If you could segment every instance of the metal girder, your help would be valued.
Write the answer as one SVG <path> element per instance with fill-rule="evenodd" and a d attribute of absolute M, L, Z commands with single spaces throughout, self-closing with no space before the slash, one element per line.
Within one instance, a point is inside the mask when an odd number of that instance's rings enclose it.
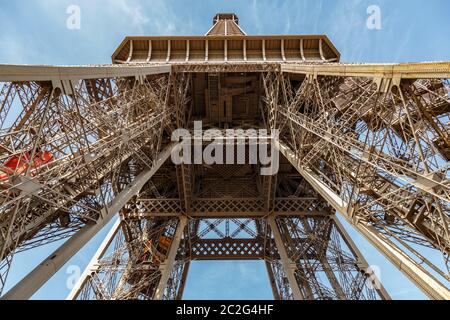
<path fill-rule="evenodd" d="M 325 64 L 319 65 L 285 64 L 281 65 L 281 71 L 288 73 L 295 73 L 312 75 L 348 77 L 360 77 L 394 79 L 428 79 L 432 78 L 441 79 L 450 78 L 450 62 L 425 62 L 421 63 L 382 64 Z"/>
<path fill-rule="evenodd" d="M 230 217 L 264 217 L 269 213 L 265 208 L 265 200 L 260 198 L 196 198 L 191 201 L 191 210 L 188 215 L 193 218 L 202 217 Z M 162 198 L 156 199 L 149 199 L 143 198 L 138 200 L 141 206 L 140 208 L 124 214 L 128 219 L 140 219 L 155 216 L 178 216 L 183 210 L 179 199 L 166 199 Z M 276 198 L 274 202 L 275 205 L 273 209 L 276 215 L 323 215 L 322 205 L 319 199 L 315 198 L 292 197 L 290 198 Z"/>
<path fill-rule="evenodd" d="M 439 299 L 446 300 L 450 299 L 450 291 L 437 279 L 409 256 L 401 250 L 391 241 L 381 234 L 374 228 L 362 222 L 352 218 L 351 214 L 354 208 L 349 207 L 347 203 L 309 170 L 303 167 L 299 157 L 289 148 L 280 143 L 276 143 L 277 147 L 280 151 L 319 194 L 338 212 L 353 226 L 392 263 L 412 281 L 428 296 L 433 299 Z"/>
<path fill-rule="evenodd" d="M 94 267 L 85 271 L 88 276 L 83 278 L 69 297 L 70 299 L 87 300 L 85 299 L 106 300 L 139 299 L 154 299 L 158 285 L 164 278 L 169 288 L 164 291 L 163 299 L 174 299 L 180 289 L 177 282 L 181 275 L 180 271 L 184 271 L 179 266 L 179 260 L 176 265 L 167 266 L 170 270 L 166 268 L 170 251 L 169 246 L 176 245 L 177 228 L 180 224 L 178 219 L 155 219 L 144 223 L 138 223 L 122 220 L 120 229 L 113 236 L 113 231 L 104 241 L 104 248 L 102 253 L 93 260 Z"/>
<path fill-rule="evenodd" d="M 380 64 L 334 64 L 306 65 L 298 63 L 283 64 L 275 63 L 262 64 L 258 63 L 230 63 L 226 66 L 222 64 L 166 64 L 162 63 L 157 65 L 140 64 L 126 65 L 99 65 L 72 67 L 38 66 L 4 65 L 0 65 L 0 81 L 4 82 L 19 81 L 33 81 L 72 80 L 140 76 L 163 73 L 169 73 L 173 67 L 175 72 L 215 72 L 228 72 L 249 70 L 255 72 L 265 72 L 279 68 L 282 72 L 318 75 L 364 77 L 409 78 L 413 79 L 428 78 L 435 78 L 439 79 L 450 78 L 450 62 L 426 62 L 424 63 Z"/>
<path fill-rule="evenodd" d="M 373 286 L 383 300 L 391 300 L 390 296 L 374 272 L 370 267 L 367 261 L 362 253 L 352 239 L 342 224 L 334 214 L 332 217 L 333 221 L 343 238 L 345 242 L 353 253 L 358 259 L 358 267 L 360 267 L 363 272 L 366 272 L 374 285 Z"/>
<path fill-rule="evenodd" d="M 41 81 L 51 81 L 63 90 L 63 85 L 69 85 L 68 81 L 77 81 L 85 79 L 117 78 L 124 77 L 131 77 L 142 78 L 151 75 L 157 74 L 170 73 L 171 69 L 171 65 L 154 65 L 150 66 L 146 65 L 124 66 L 102 65 L 80 66 L 69 67 L 51 66 L 34 66 L 12 65 L 0 65 L 0 82 Z"/>
<path fill-rule="evenodd" d="M 171 274 L 179 248 L 180 243 L 186 226 L 188 221 L 187 217 L 180 217 L 174 237 L 171 245 L 170 250 L 166 259 L 160 266 L 161 273 L 161 277 L 155 291 L 154 300 L 162 300 L 164 297 L 164 292 L 167 286 L 167 283 Z"/>
<path fill-rule="evenodd" d="M 283 243 L 288 260 L 288 267 L 293 270 L 293 276 L 297 282 L 302 297 L 306 300 L 354 300 L 391 299 L 379 282 L 376 275 L 371 271 L 360 252 L 352 249 L 354 245 L 346 234 L 335 221 L 335 216 L 321 218 L 301 217 L 278 217 L 268 224 L 277 226 L 281 243 Z M 275 282 L 278 294 L 285 299 L 296 299 L 291 288 L 284 279 L 288 280 L 289 276 L 286 271 L 280 273 L 279 266 L 284 266 L 282 270 L 286 269 L 283 259 L 283 253 L 278 251 L 279 257 L 273 254 L 274 247 L 268 257 L 271 268 L 276 275 Z"/>
<path fill-rule="evenodd" d="M 101 244 L 83 273 L 71 291 L 66 300 L 76 300 L 79 295 L 81 290 L 88 280 L 92 273 L 99 269 L 100 259 L 101 259 L 119 231 L 121 224 L 120 218 L 118 219 L 109 232 Z"/>
<path fill-rule="evenodd" d="M 423 245 L 427 240 L 435 247 L 448 252 L 448 201 L 450 192 L 447 185 L 448 166 L 441 165 L 450 154 L 446 116 L 450 104 L 446 95 L 448 82 L 433 79 L 450 79 L 450 62 L 385 65 L 271 63 L 218 63 L 211 60 L 204 63 L 184 63 L 153 65 L 90 66 L 84 67 L 0 66 L 0 81 L 7 81 L 0 93 L 2 127 L 16 95 L 24 108 L 11 129 L 0 137 L 0 161 L 5 164 L 12 156 L 24 157 L 24 153 L 46 146 L 59 156 L 54 162 L 32 174 L 2 182 L 2 219 L 7 218 L 9 228 L 1 230 L 2 260 L 0 266 L 0 286 L 4 285 L 13 252 L 72 236 L 67 242 L 6 295 L 5 299 L 28 298 L 119 211 L 123 220 L 120 230 L 109 236 L 94 257 L 93 264 L 98 262 L 116 234 L 121 246 L 117 254 L 129 254 L 129 258 L 110 263 L 120 282 L 85 276 L 73 297 L 95 282 L 93 296 L 100 299 L 179 298 L 182 293 L 189 259 L 202 258 L 215 258 L 201 251 L 200 246 L 211 248 L 218 244 L 247 245 L 245 254 L 229 254 L 235 258 L 269 258 L 275 296 L 282 299 L 337 298 L 359 298 L 367 279 L 362 276 L 355 278 L 353 297 L 343 288 L 334 272 L 347 272 L 329 260 L 321 248 L 328 240 L 318 241 L 292 234 L 299 231 L 312 233 L 319 232 L 307 224 L 311 222 L 319 224 L 329 217 L 353 255 L 348 261 L 355 260 L 363 273 L 368 270 L 367 262 L 333 214 L 323 210 L 329 203 L 356 227 L 366 238 L 432 299 L 449 299 L 449 290 L 424 265 L 430 267 L 444 278 L 449 278 L 430 263 L 417 252 L 410 254 L 401 247 L 407 237 Z M 271 129 L 282 129 L 286 145 L 278 145 L 284 155 L 321 198 L 281 197 L 276 178 L 268 178 L 262 183 L 263 197 L 229 195 L 215 190 L 217 184 L 208 187 L 220 194 L 217 198 L 195 197 L 196 182 L 191 167 L 178 167 L 178 193 L 165 198 L 164 191 L 173 190 L 173 186 L 160 186 L 153 180 L 145 191 L 157 198 L 149 199 L 132 197 L 140 190 L 127 191 L 134 177 L 145 168 L 153 172 L 155 150 L 159 150 L 163 137 L 177 127 L 190 128 L 191 112 L 187 106 L 190 95 L 206 96 L 206 86 L 194 93 L 193 73 L 247 73 L 263 73 L 266 108 L 253 125 L 263 123 Z M 310 258 L 331 283 L 330 292 L 318 292 L 324 288 L 304 264 Z M 250 233 L 251 240 L 229 239 L 229 223 L 234 220 L 239 220 L 237 232 L 255 231 L 264 241 Z M 184 237 L 171 218 L 198 220 Z M 361 136 L 372 138 L 386 128 L 396 133 L 368 146 L 360 141 Z M 158 260 L 165 248 L 154 249 L 155 244 L 170 239 L 171 245 L 164 262 Z M 134 181 L 142 188 L 151 177 L 139 175 Z M 196 239 L 202 233 L 219 235 L 219 239 Z M 388 299 L 388 295 L 382 286 L 376 290 L 381 298 Z M 259 219 L 250 229 L 245 218 Z M 268 221 L 273 231 L 273 239 L 264 226 Z M 200 221 L 208 221 L 206 230 L 199 230 Z M 319 47 L 321 59 L 326 55 L 320 41 Z M 372 223 L 382 215 L 383 226 Z M 403 233 L 395 234 L 400 220 Z M 301 57 L 305 59 L 304 45 L 301 41 Z M 219 226 L 225 220 L 226 236 Z M 128 61 L 135 56 L 131 46 Z M 286 60 L 283 42 L 281 59 Z M 233 179 L 232 174 L 216 178 Z M 149 246 L 154 255 L 147 258 Z M 168 46 L 167 62 L 172 57 Z M 115 288 L 110 293 L 105 283 Z M 148 61 L 153 56 L 149 46 Z M 303 246 L 312 251 L 298 250 Z M 338 250 L 341 257 L 348 253 Z"/>
<path fill-rule="evenodd" d="M 131 198 L 138 194 L 141 189 L 158 170 L 169 157 L 176 145 L 171 145 L 162 151 L 158 156 L 151 168 L 144 171 L 133 182 L 114 198 L 114 200 L 105 208 L 101 212 L 100 219 L 94 224 L 85 226 L 53 253 L 6 294 L 1 298 L 5 300 L 19 300 L 28 299 L 44 284 L 72 257 L 120 211 L 127 203 Z"/>
<path fill-rule="evenodd" d="M 294 273 L 297 267 L 293 261 L 289 257 L 286 251 L 285 244 L 282 239 L 279 229 L 274 217 L 270 216 L 267 220 L 274 237 L 275 243 L 278 251 L 280 255 L 282 264 L 283 266 L 284 272 L 289 282 L 289 285 L 292 291 L 293 296 L 294 300 L 304 300 L 305 298 L 302 293 Z"/>
<path fill-rule="evenodd" d="M 267 261 L 265 263 L 267 272 L 268 272 L 269 279 L 273 295 L 275 300 L 281 300 L 280 294 L 279 294 L 277 286 L 274 272 L 273 272 L 271 264 Z"/>

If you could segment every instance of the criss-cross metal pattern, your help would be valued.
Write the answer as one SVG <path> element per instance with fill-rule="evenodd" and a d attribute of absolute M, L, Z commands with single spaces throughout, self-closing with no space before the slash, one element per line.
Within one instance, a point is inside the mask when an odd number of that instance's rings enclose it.
<path fill-rule="evenodd" d="M 127 38 L 113 56 L 115 65 L 72 67 L 0 66 L 0 292 L 4 299 L 28 299 L 113 218 L 118 219 L 70 295 L 69 299 L 182 299 L 191 261 L 212 260 L 264 260 L 275 299 L 391 299 L 372 269 L 339 220 L 345 219 L 431 299 L 449 299 L 450 208 L 449 166 L 450 154 L 450 62 L 416 63 L 394 65 L 340 64 L 339 54 L 326 37 L 301 36 L 257 37 L 228 33 L 210 38 Z M 230 139 L 241 144 L 247 153 L 255 146 L 268 146 L 280 154 L 279 169 L 275 175 L 261 176 L 262 163 L 216 164 L 197 163 L 176 165 L 170 160 L 179 145 L 170 138 L 176 128 L 194 133 L 194 121 L 203 121 L 203 132 L 208 139 L 199 143 L 202 152 L 210 148 L 215 138 L 224 148 Z M 4 290 L 15 254 L 65 239 L 65 243 L 8 292 Z M 279 130 L 279 139 L 257 139 L 251 129 Z M 232 25 L 240 31 L 236 15 L 221 14 L 215 18 L 232 17 Z M 240 129 L 229 136 L 226 129 Z"/>

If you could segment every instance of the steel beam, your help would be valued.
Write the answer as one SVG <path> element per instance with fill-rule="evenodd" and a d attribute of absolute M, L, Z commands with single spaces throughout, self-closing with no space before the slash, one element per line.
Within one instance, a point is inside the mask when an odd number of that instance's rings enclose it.
<path fill-rule="evenodd" d="M 0 82 L 40 81 L 61 81 L 108 78 L 129 77 L 144 77 L 149 75 L 171 73 L 172 66 L 165 64 L 160 65 L 144 66 L 129 66 L 97 65 L 68 67 L 58 66 L 34 66 L 12 65 L 0 65 Z"/>
<path fill-rule="evenodd" d="M 177 300 L 182 300 L 183 298 L 185 288 L 188 274 L 189 273 L 190 265 L 191 262 L 189 260 L 185 265 L 183 271 L 182 277 L 178 293 L 176 299 Z"/>
<path fill-rule="evenodd" d="M 154 300 L 162 300 L 164 297 L 164 292 L 171 274 L 179 247 L 183 233 L 188 221 L 188 217 L 182 216 L 181 215 L 177 228 L 169 253 L 165 262 L 161 264 L 160 268 L 161 272 L 161 278 L 159 281 L 158 286 L 155 291 Z"/>
<path fill-rule="evenodd" d="M 265 261 L 266 269 L 267 270 L 270 283 L 273 295 L 275 300 L 281 300 L 277 287 L 276 282 L 272 268 L 272 267 L 270 263 L 271 262 Z"/>
<path fill-rule="evenodd" d="M 80 278 L 66 299 L 67 300 L 76 300 L 84 286 L 87 282 L 91 276 L 99 267 L 99 262 L 111 244 L 120 229 L 121 223 L 120 219 L 118 219 L 109 232 L 101 244 L 88 265 Z"/>
<path fill-rule="evenodd" d="M 300 160 L 292 150 L 279 142 L 275 142 L 276 147 L 291 163 L 316 191 L 360 233 L 366 239 L 376 248 L 420 289 L 431 299 L 450 300 L 450 291 L 443 284 L 424 268 L 418 264 L 409 256 L 397 247 L 394 243 L 371 227 L 353 219 L 350 216 L 351 209 L 347 203 L 338 195 L 316 177 L 313 172 L 302 166 Z"/>
<path fill-rule="evenodd" d="M 385 78 L 412 79 L 443 79 L 450 78 L 450 62 L 424 62 L 420 63 L 385 64 L 323 64 L 319 65 L 291 64 L 282 64 L 281 67 L 282 72 L 291 73 L 327 76 L 352 77 Z"/>
<path fill-rule="evenodd" d="M 285 274 L 289 282 L 289 284 L 293 294 L 294 300 L 304 300 L 304 296 L 302 294 L 295 276 L 294 271 L 296 268 L 295 263 L 290 260 L 286 250 L 285 245 L 283 241 L 274 216 L 269 216 L 267 220 L 270 227 L 272 231 L 277 249 L 280 255 L 283 268 Z"/>
<path fill-rule="evenodd" d="M 369 273 L 371 278 L 375 282 L 376 279 L 376 284 L 374 287 L 380 297 L 384 300 L 391 300 L 390 296 L 379 279 L 377 279 L 377 276 L 372 269 L 371 271 L 369 264 L 362 253 L 352 239 L 336 215 L 333 215 L 332 218 L 336 227 L 347 245 L 354 255 L 358 260 L 358 265 L 364 272 Z"/>
<path fill-rule="evenodd" d="M 120 193 L 116 197 L 110 204 L 101 211 L 101 216 L 96 224 L 87 225 L 81 229 L 46 259 L 6 294 L 1 298 L 5 300 L 24 300 L 29 299 L 62 267 L 91 239 L 118 213 L 133 196 L 137 195 L 142 188 L 148 181 L 158 170 L 170 156 L 176 145 L 171 144 L 162 152 L 159 155 L 151 168 L 144 171 L 126 188 Z"/>
<path fill-rule="evenodd" d="M 140 76 L 144 76 L 154 74 L 171 73 L 172 65 L 163 63 L 149 66 L 117 65 L 100 65 L 65 67 L 61 66 L 34 66 L 12 65 L 0 65 L 0 82 L 29 81 L 73 80 Z M 364 77 L 375 78 L 377 77 L 411 79 L 443 79 L 450 78 L 450 62 L 426 62 L 424 63 L 384 64 L 325 64 L 312 66 L 298 63 L 290 64 L 271 63 L 273 67 L 279 67 L 283 72 L 290 73 L 321 75 L 327 76 L 356 77 Z M 177 71 L 186 72 L 206 72 L 213 66 L 209 65 L 191 63 L 188 65 L 176 64 Z M 242 63 L 229 63 L 230 67 L 243 70 L 249 65 Z M 252 64 L 253 67 L 264 68 L 261 64 Z M 226 72 L 226 67 L 221 64 L 222 72 Z"/>

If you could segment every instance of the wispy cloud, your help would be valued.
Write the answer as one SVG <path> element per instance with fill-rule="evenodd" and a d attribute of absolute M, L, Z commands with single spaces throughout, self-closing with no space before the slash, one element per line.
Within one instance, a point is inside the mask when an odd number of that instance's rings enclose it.
<path fill-rule="evenodd" d="M 185 23 L 180 16 L 175 13 L 173 5 L 163 0 L 142 1 L 136 0 L 112 0 L 108 1 L 94 0 L 43 0 L 34 2 L 27 2 L 17 12 L 13 4 L 9 4 L 11 10 L 15 10 L 14 16 L 0 13 L 0 27 L 4 30 L 10 30 L 0 34 L 0 63 L 66 64 L 103 63 L 109 62 L 109 58 L 115 48 L 126 35 L 170 35 L 188 33 L 193 29 L 193 22 Z M 69 16 L 66 11 L 68 6 L 74 4 L 81 8 L 81 29 L 73 31 L 66 29 L 66 21 Z"/>

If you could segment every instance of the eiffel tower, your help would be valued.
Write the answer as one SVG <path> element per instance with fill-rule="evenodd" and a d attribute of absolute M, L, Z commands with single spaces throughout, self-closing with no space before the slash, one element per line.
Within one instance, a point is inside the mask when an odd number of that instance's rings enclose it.
<path fill-rule="evenodd" d="M 67 299 L 89 300 L 156 299 L 182 299 L 191 260 L 264 260 L 275 300 L 360 300 L 391 299 L 388 293 L 341 222 L 345 220 L 431 299 L 449 299 L 450 199 L 449 161 L 450 157 L 450 62 L 391 64 L 341 64 L 340 54 L 326 35 L 249 36 L 243 31 L 235 14 L 216 14 L 212 28 L 203 36 L 127 37 L 112 55 L 112 64 L 68 67 L 0 65 L 0 204 L 0 294 L 5 299 L 28 299 L 110 222 L 116 221 Z M 4 288 L 14 255 L 65 239 L 61 246 L 6 293 Z M 250 154 L 258 147 L 267 147 L 273 160 L 279 154 L 277 170 L 268 175 L 261 172 L 269 165 L 257 157 L 242 157 L 237 160 L 230 145 Z M 194 148 L 201 153 L 214 148 L 214 157 L 223 154 L 227 163 L 199 161 L 174 163 L 173 154 L 181 154 L 187 159 Z M 181 140 L 172 139 L 181 128 L 186 135 Z M 200 121 L 203 129 L 194 128 Z"/>

